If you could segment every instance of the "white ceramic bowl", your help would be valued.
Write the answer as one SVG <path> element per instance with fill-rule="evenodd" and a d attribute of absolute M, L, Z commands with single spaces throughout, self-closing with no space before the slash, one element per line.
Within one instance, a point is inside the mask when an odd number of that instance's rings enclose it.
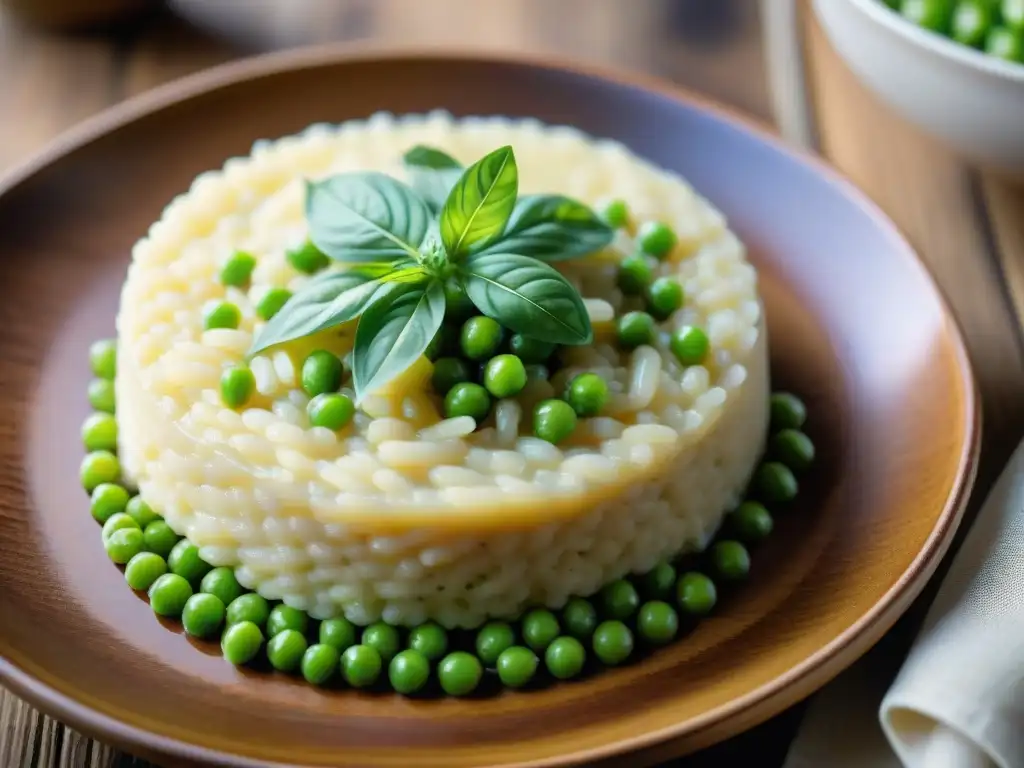
<path fill-rule="evenodd" d="M 877 0 L 813 0 L 816 13 L 829 40 L 857 77 L 873 92 L 913 123 L 943 140 L 970 160 L 1000 173 L 1024 181 L 1024 65 L 1000 60 L 915 26 Z"/>

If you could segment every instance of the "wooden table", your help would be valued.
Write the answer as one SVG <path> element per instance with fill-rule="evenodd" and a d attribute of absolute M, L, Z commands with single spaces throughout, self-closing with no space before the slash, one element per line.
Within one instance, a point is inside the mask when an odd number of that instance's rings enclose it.
<path fill-rule="evenodd" d="M 1024 193 L 966 167 L 946 150 L 901 121 L 865 92 L 835 55 L 801 1 L 784 0 L 646 0 L 430 0 L 339 0 L 330 29 L 318 28 L 317 39 L 377 39 L 391 43 L 454 44 L 546 52 L 656 73 L 725 101 L 773 125 L 793 141 L 809 142 L 886 210 L 922 254 L 946 292 L 965 333 L 975 365 L 985 409 L 985 440 L 975 508 L 1024 430 L 1024 357 L 1020 319 L 1024 314 Z M 114 103 L 179 76 L 235 58 L 244 53 L 160 13 L 104 35 L 53 36 L 24 28 L 0 12 L 0 172 L 25 157 L 68 126 Z M 122 766 L 142 763 L 67 729 L 0 689 L 0 766 Z M 682 768 L 728 764 L 779 766 L 801 719 L 801 706 L 746 734 L 676 765 Z M 930 591 L 872 653 L 899 661 L 931 595 Z"/>

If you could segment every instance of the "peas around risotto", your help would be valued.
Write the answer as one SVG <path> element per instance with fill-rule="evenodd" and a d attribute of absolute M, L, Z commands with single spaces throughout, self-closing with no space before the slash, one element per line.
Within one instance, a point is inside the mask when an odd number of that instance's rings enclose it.
<path fill-rule="evenodd" d="M 555 639 L 547 648 L 544 655 L 546 668 L 556 679 L 565 680 L 572 678 L 580 674 L 586 661 L 586 650 L 580 641 L 574 637 L 568 636 L 563 636 Z"/>
<path fill-rule="evenodd" d="M 528 684 L 533 678 L 537 670 L 539 662 L 537 655 L 531 649 L 520 646 L 512 646 L 501 653 L 497 661 L 496 668 L 499 678 L 503 684 L 511 688 L 520 688 Z"/>
<path fill-rule="evenodd" d="M 80 481 L 87 492 L 92 493 L 99 485 L 117 483 L 120 478 L 121 470 L 120 463 L 117 457 L 109 451 L 101 450 L 88 453 L 84 458 L 80 466 Z"/>
<path fill-rule="evenodd" d="M 319 642 L 333 647 L 341 652 L 357 643 L 357 629 L 351 622 L 344 618 L 336 618 L 323 621 L 320 625 L 319 632 Z"/>
<path fill-rule="evenodd" d="M 115 411 L 115 389 L 113 381 L 108 379 L 94 379 L 89 384 L 87 390 L 87 395 L 89 403 L 95 410 L 113 414 Z"/>
<path fill-rule="evenodd" d="M 360 688 L 372 685 L 378 678 L 381 672 L 383 663 L 380 655 L 376 649 L 367 645 L 360 644 L 352 646 L 345 650 L 341 657 L 341 672 L 346 682 L 353 687 Z"/>
<path fill-rule="evenodd" d="M 374 649 L 378 652 L 384 663 L 389 662 L 398 652 L 401 646 L 398 630 L 394 627 L 384 622 L 376 622 L 366 627 L 362 634 L 361 643 Z"/>
<path fill-rule="evenodd" d="M 117 346 L 114 340 L 107 339 L 94 342 L 90 347 L 89 352 L 90 366 L 94 374 L 101 379 L 112 380 L 116 373 L 116 366 Z"/>
<path fill-rule="evenodd" d="M 586 639 L 591 636 L 598 623 L 596 610 L 589 600 L 582 598 L 571 598 L 562 611 L 562 624 L 568 634 L 579 639 Z"/>
<path fill-rule="evenodd" d="M 663 645 L 672 641 L 678 633 L 679 626 L 678 615 L 674 608 L 664 601 L 651 601 L 641 606 L 637 620 L 637 631 L 642 638 L 653 645 Z"/>
<path fill-rule="evenodd" d="M 269 614 L 267 622 L 267 636 L 271 638 L 287 630 L 294 630 L 304 635 L 307 631 L 309 626 L 309 617 L 307 613 L 287 605 L 282 604 L 274 607 Z"/>
<path fill-rule="evenodd" d="M 272 636 L 267 644 L 267 656 L 270 663 L 276 670 L 283 672 L 292 672 L 300 668 L 308 647 L 307 639 L 302 633 L 294 629 L 285 629 Z"/>
<path fill-rule="evenodd" d="M 475 646 L 477 655 L 486 666 L 494 666 L 499 656 L 506 650 L 514 645 L 516 639 L 514 631 L 510 625 L 504 622 L 492 622 L 485 625 L 478 631 Z"/>
<path fill-rule="evenodd" d="M 87 451 L 103 450 L 113 452 L 117 450 L 117 423 L 114 417 L 110 413 L 98 412 L 90 415 L 83 424 L 81 432 L 83 444 Z"/>
<path fill-rule="evenodd" d="M 681 610 L 690 616 L 701 617 L 710 613 L 714 608 L 717 602 L 717 592 L 714 582 L 701 572 L 688 572 L 681 575 L 677 584 L 677 601 Z"/>
<path fill-rule="evenodd" d="M 592 640 L 592 646 L 595 654 L 602 663 L 609 666 L 614 666 L 622 663 L 631 655 L 634 645 L 633 634 L 624 622 L 616 620 L 608 620 L 601 623 L 595 630 Z"/>
<path fill-rule="evenodd" d="M 244 590 L 238 582 L 233 570 L 228 567 L 220 566 L 212 569 L 201 578 L 200 591 L 217 597 L 226 607 L 244 593 Z"/>
<path fill-rule="evenodd" d="M 169 618 L 176 618 L 180 617 L 187 601 L 192 595 L 192 589 L 188 582 L 182 577 L 172 573 L 167 573 L 157 578 L 149 590 L 149 597 L 152 610 L 159 615 Z"/>
<path fill-rule="evenodd" d="M 447 632 L 440 626 L 432 621 L 421 625 L 410 630 L 408 640 L 409 647 L 419 652 L 431 661 L 436 661 L 445 655 L 448 647 L 448 641 Z"/>
<path fill-rule="evenodd" d="M 474 656 L 468 653 L 460 651 L 456 651 L 447 655 L 438 666 L 438 680 L 443 690 L 451 696 L 464 696 L 473 692 L 477 687 L 482 677 L 483 671 L 480 661 Z"/>
<path fill-rule="evenodd" d="M 140 552 L 131 558 L 125 569 L 125 580 L 133 590 L 147 591 L 157 579 L 167 573 L 166 561 L 157 554 L 150 552 Z"/>
<path fill-rule="evenodd" d="M 253 660 L 259 652 L 263 644 L 263 635 L 259 627 L 252 622 L 244 621 L 228 627 L 223 634 L 221 644 L 224 658 L 232 664 L 237 665 L 243 665 Z"/>
<path fill-rule="evenodd" d="M 305 651 L 300 662 L 300 667 L 302 675 L 306 681 L 315 686 L 321 686 L 329 682 L 339 670 L 341 662 L 341 656 L 337 648 L 331 645 L 320 643 L 309 646 Z"/>
<path fill-rule="evenodd" d="M 395 691 L 401 694 L 408 695 L 418 692 L 426 685 L 430 674 L 430 661 L 418 651 L 407 649 L 398 653 L 390 662 L 388 672 L 391 684 Z"/>
<path fill-rule="evenodd" d="M 182 616 L 183 626 L 188 634 L 198 638 L 210 638 L 219 632 L 225 620 L 225 607 L 222 601 L 214 595 L 203 593 L 195 593 L 188 598 L 183 609 Z"/>

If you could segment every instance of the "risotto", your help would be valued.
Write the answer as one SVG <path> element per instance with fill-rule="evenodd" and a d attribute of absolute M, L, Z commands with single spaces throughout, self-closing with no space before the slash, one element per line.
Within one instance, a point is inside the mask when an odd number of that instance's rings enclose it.
<path fill-rule="evenodd" d="M 126 477 L 177 534 L 188 537 L 207 563 L 234 568 L 239 583 L 269 598 L 323 619 L 342 616 L 360 625 L 379 620 L 410 627 L 430 619 L 448 627 L 476 627 L 489 618 L 515 618 L 532 605 L 559 608 L 573 595 L 590 595 L 616 578 L 647 571 L 676 554 L 703 548 L 738 501 L 764 449 L 770 398 L 766 340 L 755 271 L 721 215 L 678 177 L 656 168 L 613 141 L 596 141 L 570 128 L 547 127 L 533 120 L 455 119 L 445 113 L 396 118 L 382 113 L 366 121 L 313 127 L 300 135 L 256 144 L 251 155 L 200 177 L 136 246 L 119 308 L 116 389 L 119 456 Z M 355 171 L 382 171 L 396 179 L 409 179 L 402 157 L 412 146 L 432 145 L 466 165 L 502 145 L 514 147 L 521 194 L 563 194 L 590 206 L 614 196 L 628 201 L 631 221 L 663 222 L 676 236 L 657 256 L 635 256 L 645 232 L 629 224 L 595 252 L 553 264 L 581 297 L 593 340 L 583 344 L 560 345 L 555 367 L 532 366 L 514 396 L 497 397 L 475 415 L 451 409 L 452 395 L 436 390 L 443 357 L 424 355 L 382 385 L 357 395 L 349 374 L 356 334 L 355 321 L 262 349 L 250 356 L 269 316 L 315 278 L 308 263 L 307 181 Z M 596 413 L 579 408 L 575 428 L 555 441 L 538 432 L 540 405 L 558 401 L 582 374 L 593 374 L 603 395 Z M 316 423 L 307 377 L 313 356 L 346 362 L 332 388 L 359 406 L 339 429 Z M 660 278 L 678 282 L 684 300 L 647 327 L 639 320 L 654 295 L 635 285 L 624 265 L 630 260 L 647 284 Z M 239 365 L 251 372 L 252 390 L 241 404 L 225 402 L 224 372 Z M 224 279 L 230 260 L 245 253 L 244 279 Z M 328 274 L 351 268 L 350 263 L 313 263 Z"/>

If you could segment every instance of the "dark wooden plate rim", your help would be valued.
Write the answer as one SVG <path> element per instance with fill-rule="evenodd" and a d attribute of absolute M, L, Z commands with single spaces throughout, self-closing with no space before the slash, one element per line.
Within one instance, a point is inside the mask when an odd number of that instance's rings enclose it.
<path fill-rule="evenodd" d="M 838 637 L 767 684 L 684 723 L 604 745 L 555 757 L 516 763 L 514 768 L 526 768 L 585 763 L 656 745 L 679 736 L 708 729 L 728 719 L 743 719 L 749 727 L 774 715 L 812 693 L 846 668 L 878 641 L 920 593 L 948 549 L 960 521 L 976 477 L 981 435 L 980 397 L 963 336 L 944 295 L 914 249 L 885 213 L 838 171 L 814 155 L 785 144 L 770 127 L 731 108 L 653 76 L 621 72 L 556 56 L 484 51 L 471 48 L 414 47 L 345 42 L 253 56 L 175 80 L 101 112 L 58 136 L 48 146 L 0 176 L 0 202 L 4 195 L 42 169 L 90 143 L 137 120 L 205 92 L 270 75 L 333 64 L 408 59 L 503 63 L 567 72 L 640 89 L 699 108 L 803 164 L 811 166 L 871 218 L 894 243 L 895 250 L 910 258 L 934 291 L 945 317 L 964 393 L 965 433 L 954 483 L 937 523 L 912 563 L 875 605 Z M 210 749 L 123 723 L 100 712 L 27 673 L 0 656 L 0 682 L 48 714 L 89 735 L 134 748 L 190 760 L 256 768 L 286 766 Z"/>

